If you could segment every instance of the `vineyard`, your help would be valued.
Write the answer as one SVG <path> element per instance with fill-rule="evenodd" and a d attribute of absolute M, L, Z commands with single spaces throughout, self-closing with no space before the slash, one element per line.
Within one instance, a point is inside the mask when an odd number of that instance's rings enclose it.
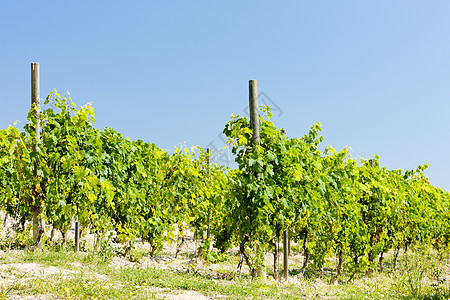
<path fill-rule="evenodd" d="M 448 259 L 450 248 L 450 193 L 430 185 L 425 176 L 426 165 L 410 170 L 389 170 L 381 166 L 378 157 L 358 161 L 350 156 L 348 149 L 336 150 L 328 146 L 322 151 L 321 123 L 316 124 L 302 137 L 290 137 L 272 122 L 269 107 L 260 107 L 257 140 L 252 122 L 247 116 L 233 116 L 223 129 L 238 165 L 238 169 L 229 169 L 210 162 L 211 151 L 197 147 L 180 147 L 171 154 L 155 145 L 141 140 L 131 141 L 111 128 L 97 129 L 92 105 L 78 107 L 68 96 L 62 97 L 54 90 L 41 106 L 33 106 L 28 115 L 28 123 L 20 130 L 14 125 L 0 131 L 0 209 L 15 221 L 13 228 L 0 243 L 3 249 L 35 249 L 46 243 L 55 243 L 55 233 L 63 237 L 57 241 L 62 249 L 67 245 L 67 233 L 75 221 L 82 237 L 89 233 L 96 234 L 95 243 L 90 251 L 98 251 L 108 243 L 121 244 L 121 255 L 128 256 L 138 241 L 150 245 L 149 257 L 157 255 L 165 244 L 174 244 L 181 248 L 188 230 L 198 242 L 197 256 L 206 259 L 237 247 L 240 255 L 239 270 L 245 263 L 250 277 L 265 277 L 267 272 L 277 280 L 281 277 L 279 259 L 283 250 L 292 245 L 303 255 L 303 264 L 297 272 L 302 275 L 319 276 L 324 273 L 326 261 L 331 257 L 336 264 L 331 275 L 331 282 L 352 281 L 355 277 L 368 276 L 385 269 L 384 257 L 390 252 L 394 258 L 390 268 L 395 270 L 399 253 L 408 251 L 425 255 L 433 253 L 443 260 Z M 273 254 L 273 270 L 266 270 L 266 253 Z"/>

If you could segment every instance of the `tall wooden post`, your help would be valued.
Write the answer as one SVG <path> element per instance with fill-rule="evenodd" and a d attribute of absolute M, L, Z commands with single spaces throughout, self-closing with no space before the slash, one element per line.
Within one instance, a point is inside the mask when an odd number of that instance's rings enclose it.
<path fill-rule="evenodd" d="M 79 225 L 79 221 L 76 221 L 75 224 L 75 238 L 74 236 L 75 243 L 75 247 L 74 252 L 79 252 L 79 242 L 80 232 Z"/>
<path fill-rule="evenodd" d="M 288 272 L 288 263 L 289 249 L 288 243 L 289 239 L 288 230 L 286 230 L 284 231 L 283 248 L 283 256 L 284 274 L 284 279 L 287 280 L 288 280 L 289 273 Z"/>
<path fill-rule="evenodd" d="M 253 132 L 253 136 L 252 141 L 254 146 L 255 145 L 259 144 L 260 140 L 259 127 L 259 111 L 258 102 L 257 85 L 257 81 L 255 80 L 250 80 L 249 83 L 249 103 L 250 119 L 252 127 Z"/>
<path fill-rule="evenodd" d="M 40 107 L 40 76 L 39 63 L 31 63 L 31 107 Z M 40 219 L 41 210 L 39 202 L 39 199 L 35 199 L 35 203 L 33 203 L 32 208 L 33 239 L 35 245 L 39 244 L 40 241 L 41 231 L 43 231 L 43 221 L 44 220 Z M 40 113 L 39 109 L 35 109 L 35 117 L 36 121 L 35 128 L 36 140 L 35 151 L 37 151 L 40 143 Z M 37 172 L 39 165 L 37 161 L 34 166 L 34 176 L 37 176 Z M 35 197 L 39 198 L 39 193 L 33 190 Z"/>
<path fill-rule="evenodd" d="M 249 83 L 249 104 L 250 118 L 253 134 L 252 140 L 252 144 L 255 146 L 260 143 L 259 120 L 259 109 L 258 102 L 257 85 L 257 81 L 255 80 L 250 80 Z M 259 181 L 261 177 L 261 173 L 257 173 L 256 176 L 257 180 Z"/>
<path fill-rule="evenodd" d="M 39 106 L 40 104 L 40 80 L 39 63 L 32 63 L 31 66 L 31 105 L 33 108 L 33 105 Z M 36 119 L 36 123 L 35 130 L 37 143 L 39 143 L 40 139 L 40 126 L 39 122 L 40 118 L 40 113 L 37 109 L 35 115 Z"/>
<path fill-rule="evenodd" d="M 252 141 L 253 146 L 257 146 L 260 142 L 259 121 L 259 110 L 258 101 L 257 84 L 257 80 L 249 80 L 249 106 L 250 118 L 252 129 L 253 134 Z M 265 273 L 261 265 L 264 265 L 264 261 L 261 263 L 263 264 L 257 263 L 256 271 L 258 276 L 265 278 Z M 256 248 L 257 261 L 259 261 L 261 255 L 259 245 L 257 243 Z M 261 178 L 260 172 L 255 174 L 255 175 L 258 182 Z"/>
<path fill-rule="evenodd" d="M 211 209 L 208 210 L 207 228 L 207 239 L 209 243 L 210 241 L 210 219 Z M 207 148 L 207 167 L 208 179 L 210 176 L 210 150 L 211 149 Z"/>
<path fill-rule="evenodd" d="M 289 235 L 288 230 L 285 230 L 283 234 L 283 255 L 284 275 L 284 279 L 287 280 L 288 280 L 289 273 L 288 272 L 288 263 L 290 251 Z M 285 137 L 286 133 L 286 132 L 283 128 L 281 132 Z"/>

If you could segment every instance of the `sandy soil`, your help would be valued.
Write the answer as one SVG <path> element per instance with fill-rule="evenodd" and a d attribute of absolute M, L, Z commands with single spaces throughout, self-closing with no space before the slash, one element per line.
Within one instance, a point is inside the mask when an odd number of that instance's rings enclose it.
<path fill-rule="evenodd" d="M 199 243 L 193 239 L 193 233 L 188 231 L 182 251 L 175 257 L 177 242 L 165 243 L 161 252 L 152 257 L 145 255 L 136 262 L 131 262 L 126 258 L 119 256 L 113 257 L 109 264 L 116 269 L 127 267 L 138 268 L 151 267 L 175 271 L 185 271 L 189 268 L 203 275 L 213 279 L 220 279 L 231 276 L 240 276 L 236 266 L 240 258 L 237 247 L 228 252 L 229 256 L 233 261 L 225 263 L 211 264 L 195 258 Z M 0 264 L 0 285 L 6 286 L 18 280 L 40 276 L 50 276 L 54 275 L 69 276 L 75 273 L 77 269 L 82 267 L 81 263 L 74 263 L 68 268 L 47 267 L 34 263 L 12 263 L 10 264 Z M 149 291 L 163 299 L 202 299 L 212 299 L 195 291 L 171 290 L 154 287 L 148 287 Z M 330 285 L 322 280 L 316 280 L 312 285 L 319 299 L 331 299 L 324 294 L 330 289 Z M 9 217 L 5 218 L 4 212 L 0 212 L 1 229 L 0 234 L 0 240 L 6 237 L 9 229 L 14 225 L 13 219 Z M 299 269 L 303 262 L 303 256 L 292 252 L 290 259 L 290 267 Z M 23 296 L 13 296 L 7 299 L 57 299 L 52 295 Z M 86 243 L 91 248 L 96 238 L 94 234 L 87 233 L 82 236 L 82 243 Z M 273 257 L 272 253 L 265 253 L 265 260 L 266 269 L 270 271 L 273 267 Z M 135 247 L 142 252 L 150 253 L 150 247 L 148 243 L 136 242 Z M 442 274 L 447 282 L 450 282 L 450 266 L 447 262 L 444 268 L 449 271 Z M 289 279 L 289 283 L 299 283 L 300 277 L 294 275 Z M 68 239 L 74 239 L 74 225 L 68 232 Z M 249 270 L 244 262 L 242 269 L 242 274 L 248 274 Z M 54 240 L 60 241 L 62 236 L 59 232 L 55 232 Z M 94 274 L 98 279 L 107 280 L 107 275 Z M 14 250 L 7 255 L 21 255 L 22 251 Z M 281 269 L 283 260 L 281 252 L 279 260 Z M 268 276 L 267 281 L 275 283 L 272 278 Z M 336 260 L 331 258 L 331 263 L 335 266 Z M 45 233 L 50 236 L 50 229 Z M 368 281 L 378 279 L 367 278 Z M 219 294 L 216 298 L 222 298 Z M 6 255 L 6 252 L 0 254 Z"/>

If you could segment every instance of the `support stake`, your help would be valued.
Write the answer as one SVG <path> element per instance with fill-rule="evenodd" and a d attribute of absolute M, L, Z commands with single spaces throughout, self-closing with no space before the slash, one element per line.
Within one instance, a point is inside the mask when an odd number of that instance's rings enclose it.
<path fill-rule="evenodd" d="M 37 198 L 31 206 L 32 216 L 33 238 L 34 246 L 39 246 L 40 240 L 41 235 L 44 230 L 44 225 L 43 220 L 41 217 L 41 209 L 39 201 L 40 193 L 35 190 L 33 186 L 33 192 Z M 31 106 L 33 109 L 33 106 L 38 107 L 40 106 L 40 78 L 39 63 L 31 63 Z M 40 113 L 37 108 L 35 111 L 36 126 L 35 124 L 36 144 L 34 150 L 37 152 L 40 141 Z M 34 165 L 34 176 L 37 177 L 37 172 L 39 167 L 39 163 L 37 161 Z"/>
<path fill-rule="evenodd" d="M 75 224 L 75 253 L 79 252 L 79 239 L 80 235 L 79 230 L 79 221 L 76 221 Z"/>

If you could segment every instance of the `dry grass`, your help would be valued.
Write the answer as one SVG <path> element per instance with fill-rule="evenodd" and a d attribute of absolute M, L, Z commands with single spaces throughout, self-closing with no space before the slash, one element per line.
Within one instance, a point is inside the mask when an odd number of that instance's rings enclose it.
<path fill-rule="evenodd" d="M 120 244 L 108 243 L 100 254 L 93 250 L 94 236 L 89 234 L 83 236 L 83 251 L 75 255 L 72 251 L 72 244 L 70 241 L 64 251 L 54 243 L 47 242 L 41 249 L 31 252 L 24 250 L 1 251 L 0 256 L 0 299 L 149 299 L 153 298 L 176 299 L 380 299 L 450 299 L 450 265 L 448 260 L 438 260 L 435 254 L 422 255 L 415 253 L 401 256 L 398 270 L 392 270 L 392 254 L 387 254 L 385 261 L 385 271 L 381 273 L 376 272 L 369 278 L 362 275 L 347 283 L 350 274 L 345 272 L 340 280 L 334 284 L 329 284 L 337 261 L 333 258 L 329 258 L 322 274 L 308 272 L 301 277 L 299 271 L 303 263 L 303 256 L 293 253 L 290 259 L 290 277 L 288 281 L 274 281 L 272 276 L 273 262 L 273 255 L 266 252 L 265 259 L 266 271 L 268 275 L 265 280 L 251 280 L 248 269 L 245 264 L 240 274 L 237 269 L 240 257 L 237 249 L 232 249 L 218 258 L 214 263 L 197 257 L 198 242 L 193 239 L 191 232 L 180 254 L 175 258 L 176 242 L 165 244 L 161 252 L 150 258 L 150 246 L 145 243 L 135 243 L 135 247 L 126 258 L 118 254 L 122 249 Z M 4 227 L 0 241 L 5 246 L 7 235 Z M 73 231 L 69 231 L 69 239 L 73 238 Z M 61 237 L 55 236 L 56 241 Z"/>

